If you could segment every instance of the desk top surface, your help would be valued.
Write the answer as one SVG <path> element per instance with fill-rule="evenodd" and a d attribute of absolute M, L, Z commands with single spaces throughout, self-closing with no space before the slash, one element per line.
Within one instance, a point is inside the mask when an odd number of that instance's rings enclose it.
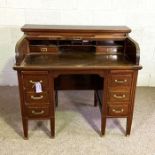
<path fill-rule="evenodd" d="M 24 32 L 51 32 L 56 31 L 61 32 L 68 31 L 81 32 L 85 31 L 83 32 L 112 32 L 116 33 L 115 32 L 119 33 L 120 32 L 127 33 L 131 32 L 131 29 L 126 26 L 86 26 L 70 25 L 39 25 L 27 24 L 25 25 L 20 29 Z"/>
<path fill-rule="evenodd" d="M 33 69 L 37 70 L 42 69 L 48 70 L 53 69 L 96 69 L 124 69 L 136 69 L 141 67 L 137 65 L 136 65 L 129 61 L 122 55 L 113 55 L 97 54 L 99 55 L 93 54 L 82 53 L 76 54 L 69 53 L 65 54 L 59 54 L 61 55 L 53 54 L 31 54 L 27 55 L 23 61 L 20 66 L 16 66 L 13 68 L 24 69 L 28 69 L 33 70 Z"/>

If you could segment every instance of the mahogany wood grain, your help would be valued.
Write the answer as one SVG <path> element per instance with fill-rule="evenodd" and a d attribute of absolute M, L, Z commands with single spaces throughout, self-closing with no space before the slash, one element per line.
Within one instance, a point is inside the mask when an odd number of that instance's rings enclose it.
<path fill-rule="evenodd" d="M 24 25 L 21 29 L 24 33 L 23 37 L 16 43 L 16 64 L 12 67 L 17 71 L 20 96 L 20 102 L 24 136 L 27 140 L 28 136 L 28 120 L 50 120 L 51 137 L 54 138 L 55 134 L 55 106 L 58 106 L 58 94 L 59 90 L 94 90 L 94 103 L 91 105 L 99 106 L 101 114 L 101 135 L 105 135 L 106 124 L 107 118 L 127 118 L 126 129 L 126 135 L 130 135 L 133 115 L 135 94 L 136 90 L 136 84 L 138 72 L 142 67 L 139 63 L 140 56 L 138 44 L 132 39 L 129 36 L 131 29 L 125 26 L 83 26 L 33 25 Z M 40 82 L 43 91 L 37 94 L 35 87 L 35 82 Z"/>

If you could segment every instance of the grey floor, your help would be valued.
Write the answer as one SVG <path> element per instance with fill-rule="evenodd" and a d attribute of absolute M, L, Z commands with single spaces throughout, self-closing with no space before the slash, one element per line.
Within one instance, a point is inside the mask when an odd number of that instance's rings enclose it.
<path fill-rule="evenodd" d="M 49 121 L 29 121 L 29 140 L 23 140 L 22 125 L 20 113 L 18 89 L 17 87 L 0 87 L 0 155 L 12 155 L 16 154 L 25 155 L 38 155 L 42 154 L 47 155 L 83 155 L 87 154 L 92 155 L 155 155 L 155 88 L 141 87 L 137 88 L 133 121 L 131 135 L 127 137 L 124 135 L 125 131 L 125 127 L 126 119 L 107 119 L 106 135 L 100 138 L 100 113 L 98 107 L 93 107 L 93 91 L 75 91 L 59 92 L 59 105 L 56 111 L 56 135 L 54 140 L 49 137 Z"/>

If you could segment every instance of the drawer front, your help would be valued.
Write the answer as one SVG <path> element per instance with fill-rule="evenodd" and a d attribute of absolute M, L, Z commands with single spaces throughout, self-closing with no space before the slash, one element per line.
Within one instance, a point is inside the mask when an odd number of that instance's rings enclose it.
<path fill-rule="evenodd" d="M 120 91 L 122 92 L 116 91 L 109 91 L 109 97 L 108 98 L 109 102 L 125 102 L 123 101 L 128 102 L 130 98 L 130 92 Z"/>
<path fill-rule="evenodd" d="M 123 48 L 121 47 L 110 47 L 100 46 L 96 46 L 96 51 L 97 53 L 108 54 L 115 54 L 123 50 Z"/>
<path fill-rule="evenodd" d="M 40 74 L 35 74 L 33 75 L 23 75 L 23 83 L 24 89 L 25 89 L 29 91 L 35 91 L 35 84 L 36 82 L 40 82 L 42 89 L 42 91 L 44 91 L 48 89 L 48 84 L 49 86 L 48 81 L 48 76 Z"/>
<path fill-rule="evenodd" d="M 37 93 L 29 92 L 25 92 L 25 98 L 26 104 L 35 104 L 33 105 L 44 104 L 42 105 L 46 104 L 49 104 L 49 94 L 47 92 Z"/>
<path fill-rule="evenodd" d="M 30 48 L 30 52 L 40 52 L 44 53 L 49 52 L 54 53 L 58 53 L 59 49 L 55 46 L 50 46 L 52 47 L 46 46 L 37 46 L 33 45 L 35 46 L 31 45 Z"/>
<path fill-rule="evenodd" d="M 115 74 L 111 76 L 110 85 L 112 87 L 130 87 L 131 86 L 132 78 L 132 74 L 128 74 L 116 75 Z"/>
<path fill-rule="evenodd" d="M 111 116 L 124 116 L 128 115 L 128 105 L 108 105 L 108 115 Z"/>
<path fill-rule="evenodd" d="M 48 117 L 50 114 L 50 110 L 48 106 L 46 107 L 27 107 L 27 116 L 30 118 L 39 118 Z"/>

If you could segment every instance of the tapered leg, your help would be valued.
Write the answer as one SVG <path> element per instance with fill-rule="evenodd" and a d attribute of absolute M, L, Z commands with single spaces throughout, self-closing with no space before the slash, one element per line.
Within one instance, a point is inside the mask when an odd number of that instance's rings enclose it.
<path fill-rule="evenodd" d="M 132 122 L 132 117 L 130 116 L 127 117 L 126 130 L 126 136 L 129 135 L 130 135 L 131 128 Z"/>
<path fill-rule="evenodd" d="M 58 105 L 58 92 L 59 91 L 55 90 L 55 102 L 56 108 Z"/>
<path fill-rule="evenodd" d="M 51 118 L 50 121 L 51 133 L 51 137 L 54 138 L 55 136 L 55 118 Z"/>
<path fill-rule="evenodd" d="M 101 123 L 101 135 L 102 137 L 105 133 L 106 123 L 106 117 L 104 116 L 102 116 Z"/>
<path fill-rule="evenodd" d="M 103 79 L 103 89 L 101 93 L 102 93 L 101 96 L 101 135 L 102 137 L 105 133 L 106 126 L 107 112 L 107 100 L 108 92 L 107 94 L 108 90 L 107 92 L 108 88 L 108 72 L 104 72 L 104 76 L 102 77 Z"/>
<path fill-rule="evenodd" d="M 28 120 L 23 118 L 22 119 L 23 127 L 24 135 L 24 139 L 28 139 Z"/>
<path fill-rule="evenodd" d="M 96 89 L 94 92 L 94 105 L 96 108 L 97 104 L 97 98 Z"/>

